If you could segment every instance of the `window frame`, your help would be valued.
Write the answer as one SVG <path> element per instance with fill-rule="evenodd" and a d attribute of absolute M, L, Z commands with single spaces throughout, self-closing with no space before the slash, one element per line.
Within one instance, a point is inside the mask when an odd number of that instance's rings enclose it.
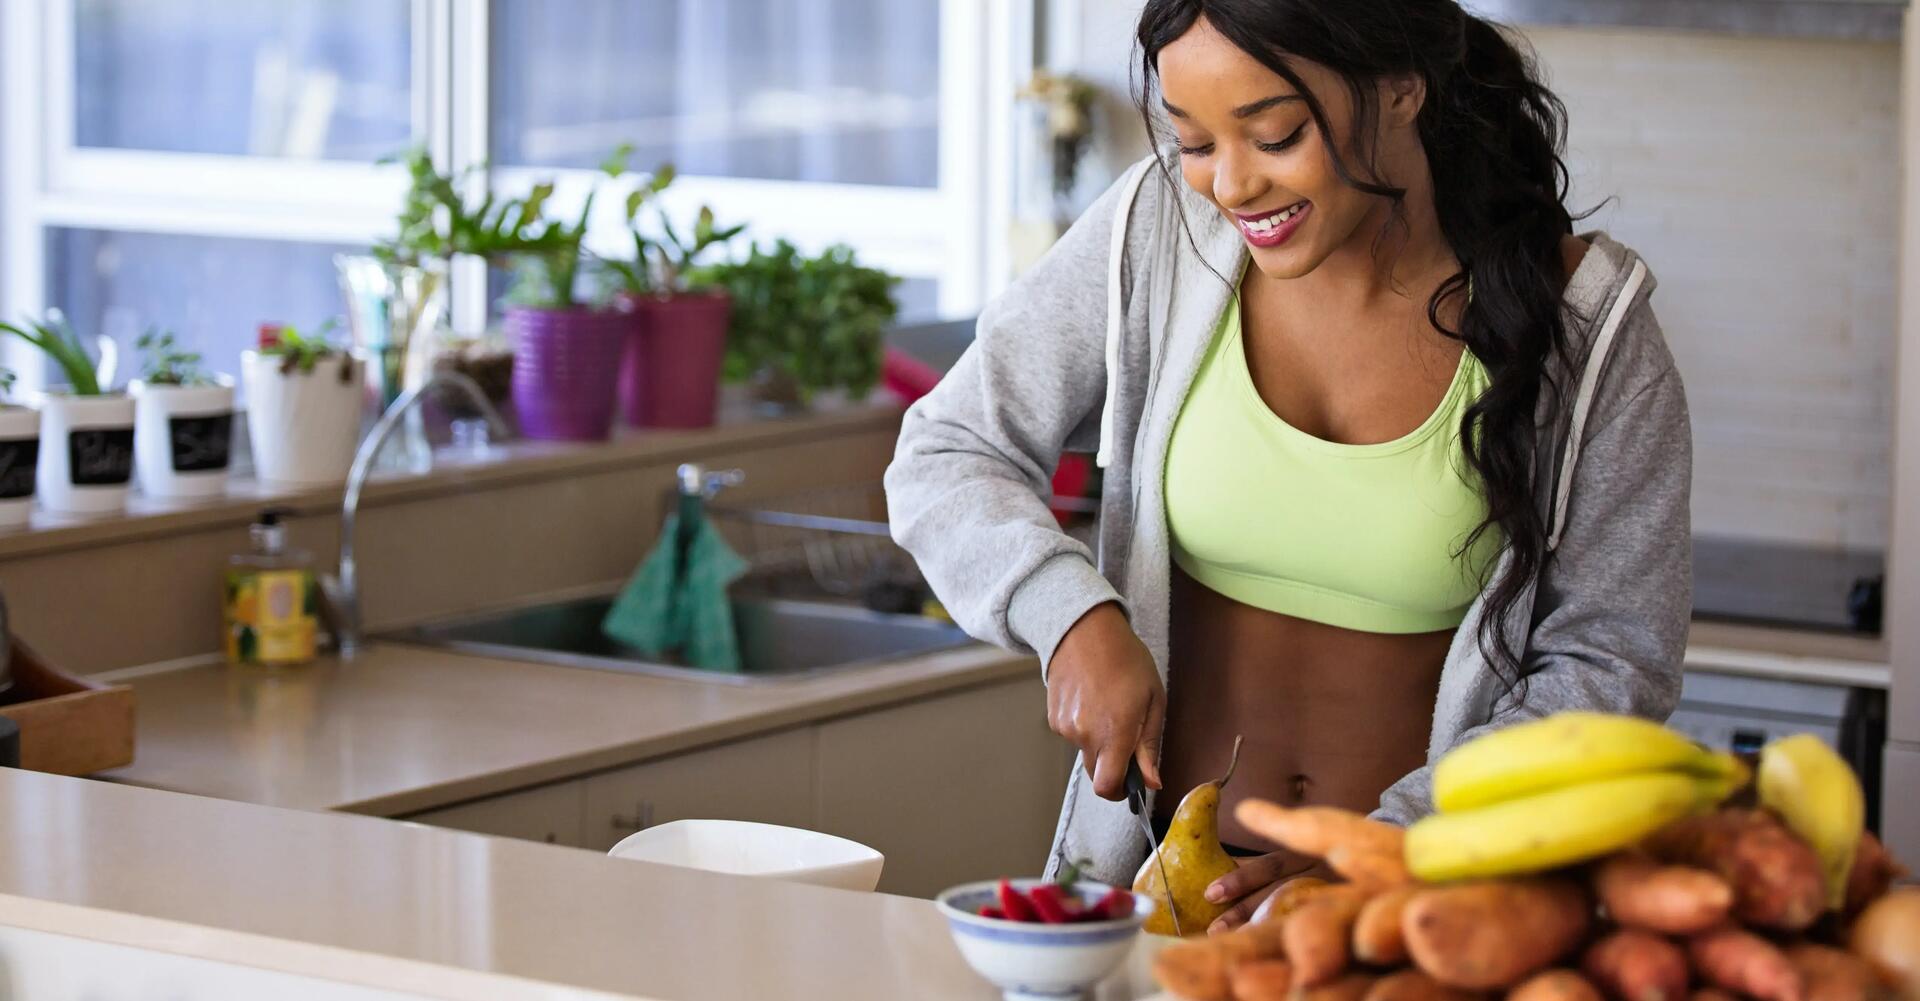
<path fill-rule="evenodd" d="M 74 27 L 77 0 L 29 0 L 1 5 L 0 140 L 9 168 L 0 184 L 0 315 L 12 318 L 43 312 L 47 304 L 46 231 L 68 227 L 181 235 L 367 244 L 389 233 L 406 184 L 396 165 L 74 146 Z M 1011 220 L 1012 172 L 985 166 L 1009 161 L 1015 89 L 1034 63 L 1034 0 L 939 0 L 941 52 L 939 181 L 932 189 L 684 175 L 670 192 L 666 208 L 679 215 L 711 202 L 724 220 L 750 222 L 750 235 L 765 240 L 784 235 L 808 250 L 836 241 L 853 244 L 867 262 L 911 278 L 940 278 L 939 308 L 944 315 L 966 315 L 1006 283 L 1005 233 Z M 490 0 L 409 0 L 412 12 L 412 113 L 416 134 L 439 162 L 457 170 L 484 164 L 490 145 Z M 555 210 L 578 206 L 594 171 L 510 166 L 479 169 L 473 183 L 512 193 L 548 177 L 556 181 Z M 450 275 L 450 304 L 456 329 L 478 329 L 489 312 L 484 265 L 461 260 Z M 17 371 L 27 389 L 44 384 L 43 359 L 12 338 L 0 343 L 0 363 Z M 588 246 L 617 252 L 624 227 L 613 199 L 603 199 L 589 227 Z"/>

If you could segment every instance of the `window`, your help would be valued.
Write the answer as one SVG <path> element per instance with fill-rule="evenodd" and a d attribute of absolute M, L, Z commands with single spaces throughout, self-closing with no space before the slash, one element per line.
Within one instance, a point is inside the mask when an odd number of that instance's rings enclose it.
<path fill-rule="evenodd" d="M 634 143 L 636 168 L 671 160 L 681 173 L 666 208 L 689 215 L 705 203 L 764 242 L 783 236 L 810 250 L 846 241 L 868 262 L 900 274 L 903 318 L 971 312 L 989 290 L 1005 184 L 982 164 L 1004 163 L 1002 134 L 1034 0 L 275 0 L 21 0 L 0 5 L 0 66 L 8 171 L 0 179 L 0 312 L 13 319 L 57 306 L 85 333 L 129 338 L 149 324 L 165 325 L 227 372 L 261 321 L 312 324 L 341 311 L 331 257 L 388 234 L 406 179 L 381 157 L 422 142 L 450 167 L 486 164 L 484 182 L 505 193 L 554 177 L 556 211 L 579 205 L 600 161 L 618 142 Z M 469 331 L 488 321 L 492 298 L 484 269 L 456 268 L 451 285 L 454 325 Z M 589 231 L 588 246 L 612 253 L 624 246 L 616 204 L 603 198 Z M 31 386 L 44 379 L 42 364 L 18 343 L 4 343 L 0 355 Z"/>
<path fill-rule="evenodd" d="M 267 4 L 214 0 L 79 0 L 74 9 L 73 130 L 75 146 L 256 156 L 373 160 L 409 143 L 412 136 L 410 11 L 395 0 L 278 0 Z"/>

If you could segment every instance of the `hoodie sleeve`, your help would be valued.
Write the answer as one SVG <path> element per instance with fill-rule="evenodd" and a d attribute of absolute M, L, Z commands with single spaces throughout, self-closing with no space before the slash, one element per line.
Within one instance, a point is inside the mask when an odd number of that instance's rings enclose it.
<path fill-rule="evenodd" d="M 1107 386 L 1107 316 L 1111 238 L 1119 204 L 1128 192 L 1124 178 L 1098 200 L 1036 265 L 982 313 L 973 344 L 933 391 L 909 408 L 885 483 L 893 538 L 913 556 L 941 603 L 970 635 L 1048 661 L 1064 633 L 1089 609 L 1106 602 L 1124 603 L 1115 588 L 1098 573 L 1088 547 L 1064 534 L 1048 508 L 1051 479 L 1063 450 L 1094 450 Z M 1144 213 L 1149 182 L 1139 195 Z"/>
<path fill-rule="evenodd" d="M 1690 418 L 1684 390 L 1650 308 L 1643 303 L 1633 314 L 1605 378 L 1583 444 L 1576 461 L 1561 540 L 1540 576 L 1525 655 L 1526 681 L 1495 701 L 1490 721 L 1461 732 L 1454 746 L 1501 726 L 1575 709 L 1634 715 L 1664 722 L 1678 703 L 1692 604 L 1690 496 L 1692 469 Z M 1431 811 L 1431 768 L 1423 768 L 1390 787 L 1376 816 L 1404 825 Z"/>

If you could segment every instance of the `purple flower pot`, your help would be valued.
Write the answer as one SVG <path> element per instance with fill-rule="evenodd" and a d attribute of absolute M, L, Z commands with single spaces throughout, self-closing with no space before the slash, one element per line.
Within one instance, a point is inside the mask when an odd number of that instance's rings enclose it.
<path fill-rule="evenodd" d="M 535 439 L 581 441 L 603 440 L 609 435 L 613 421 L 620 364 L 631 334 L 631 320 L 621 313 L 579 307 L 561 310 L 509 306 L 504 322 L 516 349 L 512 373 L 512 396 L 524 436 Z"/>
<path fill-rule="evenodd" d="M 719 386 L 730 315 L 730 298 L 722 291 L 677 294 L 669 297 L 622 297 L 621 304 L 634 330 L 620 373 L 619 394 L 622 415 L 630 426 L 657 428 L 702 428 L 715 424 Z"/>

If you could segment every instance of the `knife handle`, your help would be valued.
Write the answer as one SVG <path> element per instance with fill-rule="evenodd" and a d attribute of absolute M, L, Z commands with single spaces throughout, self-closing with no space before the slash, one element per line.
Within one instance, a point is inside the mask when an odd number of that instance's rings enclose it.
<path fill-rule="evenodd" d="M 1131 812 L 1137 815 L 1143 811 L 1148 789 L 1137 758 L 1129 760 L 1125 781 L 1128 804 Z"/>

